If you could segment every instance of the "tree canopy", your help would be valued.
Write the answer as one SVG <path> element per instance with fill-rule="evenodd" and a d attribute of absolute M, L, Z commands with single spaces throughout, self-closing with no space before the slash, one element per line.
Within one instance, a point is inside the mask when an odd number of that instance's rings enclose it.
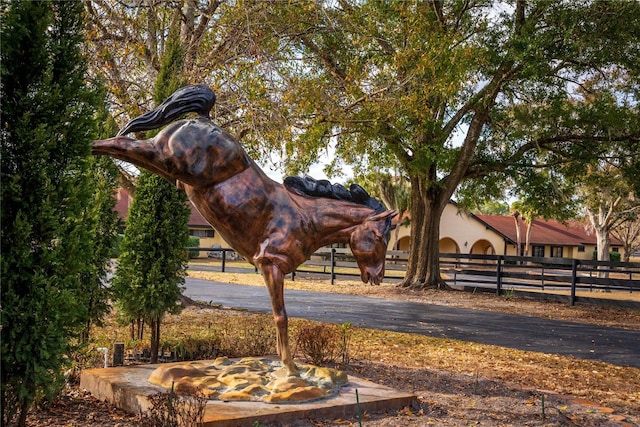
<path fill-rule="evenodd" d="M 294 2 L 251 1 L 231 3 L 179 1 L 182 19 L 181 36 L 186 41 L 191 33 L 200 35 L 189 46 L 195 50 L 195 64 L 207 64 L 189 77 L 210 84 L 220 95 L 214 118 L 237 135 L 255 158 L 282 158 L 288 173 L 304 172 L 329 148 L 336 153 L 336 161 L 327 168 L 331 175 L 349 163 L 358 175 L 373 170 L 396 170 L 411 184 L 411 256 L 404 286 L 441 286 L 438 264 L 438 225 L 444 208 L 461 184 L 473 188 L 475 194 L 495 196 L 509 183 L 524 184 L 541 169 L 577 167 L 606 154 L 606 148 L 620 143 L 638 147 L 638 84 L 640 4 L 626 1 L 445 1 L 403 2 L 353 1 L 317 2 L 311 0 Z M 148 71 L 154 49 L 143 49 L 144 43 L 128 44 L 131 39 L 153 40 L 165 13 L 146 7 L 132 8 L 118 2 L 96 14 L 95 39 L 105 46 L 117 36 L 117 16 L 134 19 L 137 30 L 122 39 L 129 47 L 125 58 L 140 58 Z M 123 73 L 122 64 L 114 62 L 114 68 Z M 208 27 L 202 32 L 195 31 L 204 22 Z"/>
<path fill-rule="evenodd" d="M 411 253 L 405 285 L 422 287 L 441 284 L 437 263 L 439 215 L 460 184 L 478 179 L 486 191 L 497 191 L 507 177 L 519 183 L 532 172 L 551 167 L 581 167 L 577 161 L 602 157 L 613 144 L 631 144 L 636 148 L 640 138 L 636 103 L 640 49 L 636 35 L 640 29 L 640 4 L 622 1 L 540 2 L 358 2 L 340 1 L 332 3 L 298 2 L 286 7 L 264 2 L 262 13 L 246 17 L 246 24 L 269 39 L 276 34 L 279 44 L 264 44 L 269 66 L 279 71 L 269 98 L 281 100 L 291 133 L 284 144 L 286 154 L 296 167 L 304 169 L 333 138 L 339 158 L 363 171 L 372 166 L 397 168 L 411 181 Z"/>

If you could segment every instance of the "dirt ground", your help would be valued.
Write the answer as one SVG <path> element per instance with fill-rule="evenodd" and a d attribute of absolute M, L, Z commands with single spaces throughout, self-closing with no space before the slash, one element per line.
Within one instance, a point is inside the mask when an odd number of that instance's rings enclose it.
<path fill-rule="evenodd" d="M 292 423 L 271 424 L 275 427 L 337 426 L 474 426 L 640 426 L 640 389 L 629 394 L 633 404 L 627 406 L 624 402 L 614 407 L 606 407 L 597 402 L 585 400 L 581 392 L 560 394 L 551 387 L 547 390 L 535 389 L 517 382 L 490 379 L 479 373 L 474 375 L 433 367 L 414 367 L 400 357 L 389 360 L 371 360 L 358 354 L 345 369 L 350 374 L 401 390 L 413 392 L 417 398 L 413 406 L 386 413 L 364 413 L 359 420 L 357 413 L 347 419 L 302 419 Z M 640 331 L 640 310 L 590 305 L 571 307 L 565 303 L 544 302 L 512 296 L 505 298 L 488 295 L 444 291 L 409 291 L 390 286 L 372 287 L 347 283 L 337 286 L 329 286 L 325 283 L 311 282 L 288 284 L 288 288 L 309 289 L 420 301 L 429 303 L 527 315 L 631 329 Z M 28 426 L 76 426 L 119 427 L 139 425 L 139 419 L 107 403 L 99 401 L 72 384 L 59 401 L 33 411 L 28 420 Z M 640 370 L 632 370 L 630 374 L 640 376 Z M 614 397 L 617 390 L 610 390 Z M 219 277 L 206 277 L 219 280 Z M 228 276 L 225 280 L 233 282 Z"/>

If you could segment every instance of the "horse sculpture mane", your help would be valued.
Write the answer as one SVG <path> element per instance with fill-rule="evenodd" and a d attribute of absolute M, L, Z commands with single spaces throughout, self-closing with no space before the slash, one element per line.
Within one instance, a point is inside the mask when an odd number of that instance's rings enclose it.
<path fill-rule="evenodd" d="M 327 180 L 317 180 L 309 176 L 289 176 L 284 179 L 283 184 L 289 189 L 303 195 L 314 197 L 320 197 L 351 202 L 366 206 L 374 210 L 375 214 L 388 210 L 383 203 L 369 194 L 364 188 L 357 184 L 351 184 L 349 189 L 340 184 L 333 184 Z M 385 233 L 391 229 L 391 218 L 388 218 Z"/>

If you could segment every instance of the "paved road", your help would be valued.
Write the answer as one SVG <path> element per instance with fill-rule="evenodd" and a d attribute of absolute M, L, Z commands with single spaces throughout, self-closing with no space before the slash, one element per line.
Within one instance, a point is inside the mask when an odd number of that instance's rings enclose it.
<path fill-rule="evenodd" d="M 537 352 L 551 353 L 585 359 L 598 360 L 617 365 L 640 367 L 640 332 L 531 317 L 421 303 L 337 294 L 290 290 L 285 290 L 285 302 L 288 316 L 339 324 L 347 322 L 359 327 L 420 334 L 427 336 L 448 338 Z M 239 285 L 187 278 L 185 295 L 193 299 L 235 308 L 267 313 L 272 312 L 266 287 Z"/>

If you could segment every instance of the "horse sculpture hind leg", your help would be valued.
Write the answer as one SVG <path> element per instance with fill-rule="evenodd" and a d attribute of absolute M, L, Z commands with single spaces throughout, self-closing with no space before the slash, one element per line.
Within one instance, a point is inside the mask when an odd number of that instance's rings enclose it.
<path fill-rule="evenodd" d="M 284 303 L 284 275 L 278 266 L 272 263 L 261 263 L 258 266 L 262 273 L 267 287 L 269 291 L 276 328 L 277 338 L 277 350 L 284 366 L 288 371 L 289 376 L 299 376 L 298 369 L 293 361 L 288 340 L 288 319 Z"/>

